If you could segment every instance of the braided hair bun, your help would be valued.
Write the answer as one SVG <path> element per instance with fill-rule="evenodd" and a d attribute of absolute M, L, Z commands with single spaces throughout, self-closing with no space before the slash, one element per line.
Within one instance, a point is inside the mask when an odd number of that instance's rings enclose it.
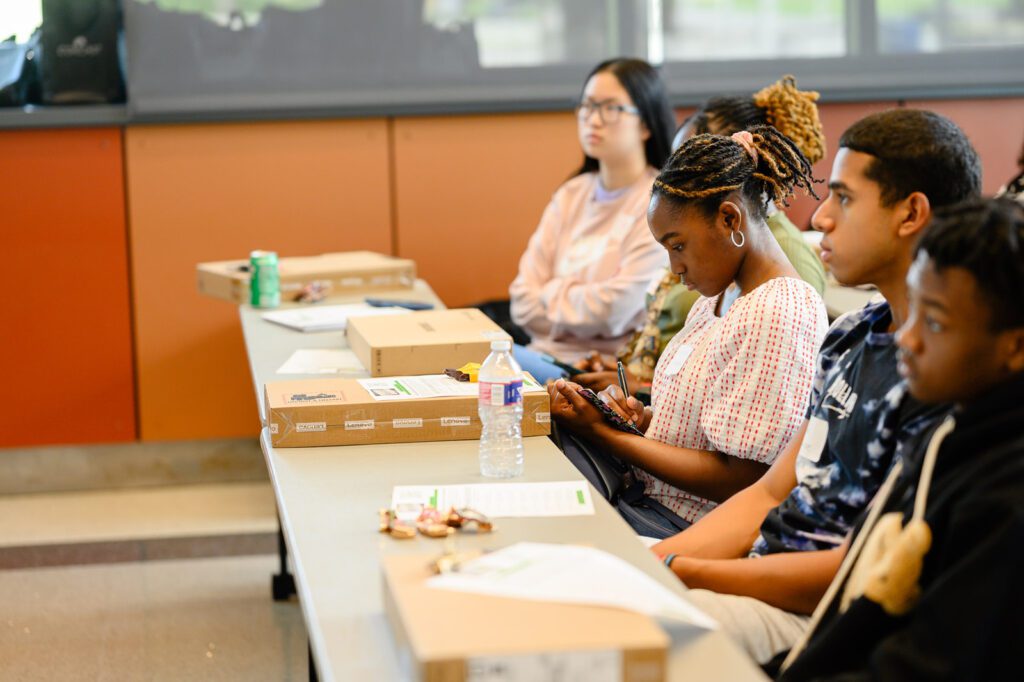
<path fill-rule="evenodd" d="M 780 80 L 766 87 L 754 94 L 753 99 L 756 106 L 764 111 L 768 123 L 794 142 L 809 162 L 813 164 L 823 158 L 826 152 L 826 144 L 816 104 L 820 94 L 815 91 L 802 91 L 797 88 L 795 76 L 787 75 Z"/>

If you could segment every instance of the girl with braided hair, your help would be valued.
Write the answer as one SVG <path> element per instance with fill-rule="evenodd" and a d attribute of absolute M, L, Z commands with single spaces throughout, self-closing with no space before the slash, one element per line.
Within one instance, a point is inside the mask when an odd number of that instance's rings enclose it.
<path fill-rule="evenodd" d="M 751 96 L 741 97 L 717 97 L 710 100 L 680 127 L 673 145 L 675 149 L 694 134 L 730 135 L 757 125 L 771 125 L 795 144 L 812 165 L 825 154 L 825 141 L 816 105 L 818 92 L 799 90 L 793 76 L 786 76 Z M 626 368 L 632 391 L 638 391 L 651 381 L 658 358 L 669 342 L 682 327 L 699 294 L 683 286 L 666 268 L 647 294 L 647 315 L 643 326 L 617 353 Z M 766 222 L 772 234 L 801 278 L 823 294 L 826 279 L 823 264 L 784 212 L 772 202 L 766 205 Z M 593 353 L 578 366 L 586 372 L 573 380 L 597 391 L 615 383 L 614 361 Z"/>
<path fill-rule="evenodd" d="M 637 482 L 617 502 L 621 514 L 642 535 L 663 538 L 689 525 L 736 492 L 757 480 L 796 434 L 801 425 L 811 385 L 816 354 L 828 326 L 823 302 L 814 288 L 800 278 L 765 224 L 768 203 L 786 200 L 797 187 L 813 194 L 810 163 L 793 142 L 770 126 L 759 126 L 732 136 L 700 135 L 687 141 L 672 155 L 656 179 L 647 214 L 652 235 L 668 252 L 672 271 L 688 288 L 701 294 L 682 329 L 671 341 L 655 367 L 651 407 L 646 409 L 634 398 L 626 398 L 615 385 L 601 392 L 605 402 L 645 433 L 643 437 L 612 428 L 578 392 L 578 385 L 560 379 L 552 386 L 552 413 L 559 424 L 585 442 L 581 448 L 572 438 L 563 438 L 566 454 L 589 477 L 585 452 L 589 446 L 629 464 Z M 738 295 L 731 299 L 723 295 L 733 283 Z"/>

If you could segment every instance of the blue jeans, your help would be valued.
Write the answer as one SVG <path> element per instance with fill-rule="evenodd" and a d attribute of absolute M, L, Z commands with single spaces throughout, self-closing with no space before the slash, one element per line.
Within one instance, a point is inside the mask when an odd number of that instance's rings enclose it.
<path fill-rule="evenodd" d="M 567 377 L 567 373 L 563 370 L 549 361 L 544 355 L 520 345 L 515 344 L 512 351 L 515 359 L 524 371 L 529 372 L 540 384 L 545 385 L 548 381 Z"/>
<path fill-rule="evenodd" d="M 631 504 L 622 499 L 616 504 L 616 508 L 622 518 L 640 535 L 661 540 L 666 539 L 688 528 L 691 524 L 658 503 L 646 497 Z"/>

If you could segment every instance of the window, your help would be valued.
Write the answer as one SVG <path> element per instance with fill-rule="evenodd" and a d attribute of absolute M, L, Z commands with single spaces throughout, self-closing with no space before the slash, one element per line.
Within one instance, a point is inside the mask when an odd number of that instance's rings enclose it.
<path fill-rule="evenodd" d="M 9 0 L 0 3 L 0 41 L 13 36 L 18 43 L 26 41 L 41 23 L 41 0 Z"/>
<path fill-rule="evenodd" d="M 844 2 L 838 0 L 663 0 L 661 9 L 664 38 L 664 58 L 670 61 L 753 59 L 767 59 L 783 57 L 828 57 L 841 56 L 846 52 L 844 24 Z"/>
<path fill-rule="evenodd" d="M 643 4 L 650 17 L 645 54 L 656 60 L 663 57 L 664 72 L 678 103 L 693 104 L 715 94 L 750 93 L 785 74 L 794 74 L 802 87 L 818 90 L 830 100 L 850 100 L 963 96 L 994 96 L 1024 93 L 1020 67 L 1024 60 L 1024 0 L 647 0 Z"/>
<path fill-rule="evenodd" d="M 591 2 L 585 5 L 554 0 L 498 0 L 487 2 L 466 2 L 462 0 L 432 0 L 424 4 L 424 21 L 441 29 L 466 24 L 473 24 L 478 49 L 479 65 L 486 69 L 513 67 L 539 67 L 552 64 L 571 63 L 591 65 L 604 59 L 609 52 L 608 37 L 609 14 L 607 3 Z"/>
<path fill-rule="evenodd" d="M 893 54 L 926 53 L 971 50 L 984 50 L 1024 46 L 1024 3 L 1017 0 L 878 0 L 878 44 L 882 52 Z"/>

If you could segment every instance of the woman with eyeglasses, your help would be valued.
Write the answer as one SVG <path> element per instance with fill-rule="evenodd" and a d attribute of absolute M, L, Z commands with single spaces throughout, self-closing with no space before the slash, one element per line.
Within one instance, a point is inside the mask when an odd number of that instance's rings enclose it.
<path fill-rule="evenodd" d="M 528 348 L 517 346 L 514 354 L 522 366 L 542 382 L 564 375 L 545 355 L 571 365 L 593 350 L 612 354 L 644 320 L 644 294 L 654 275 L 666 265 L 666 255 L 650 234 L 645 217 L 653 181 L 669 154 L 674 118 L 662 81 L 654 68 L 643 60 L 618 58 L 601 63 L 588 75 L 577 109 L 578 136 L 585 157 L 577 174 L 557 189 L 521 259 L 518 274 L 510 288 L 511 318 L 532 337 Z"/>

